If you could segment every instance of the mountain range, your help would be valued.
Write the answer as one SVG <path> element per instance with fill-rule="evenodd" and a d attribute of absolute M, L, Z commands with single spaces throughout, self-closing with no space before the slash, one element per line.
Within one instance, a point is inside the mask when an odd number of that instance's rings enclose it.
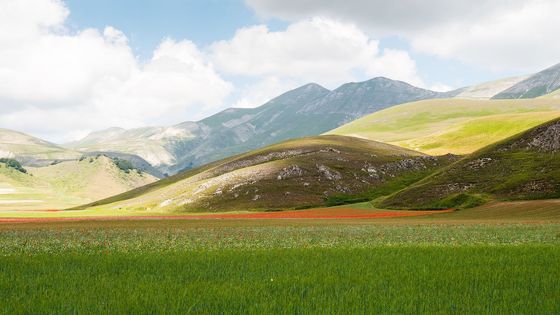
<path fill-rule="evenodd" d="M 534 91 L 526 94 L 523 98 L 531 98 L 542 95 L 535 91 L 548 91 L 560 86 L 558 82 L 560 75 L 560 64 L 532 75 L 505 79 L 481 84 L 444 93 L 436 92 L 416 87 L 406 83 L 381 77 L 362 82 L 347 83 L 332 91 L 312 83 L 287 92 L 256 108 L 231 108 L 197 122 L 186 122 L 169 127 L 150 127 L 127 130 L 116 128 L 95 132 L 78 141 L 66 145 L 66 147 L 79 151 L 109 151 L 133 154 L 142 157 L 163 172 L 171 174 L 230 156 L 289 139 L 322 134 L 361 117 L 399 104 L 432 99 L 464 99 L 485 100 L 503 98 L 505 94 L 525 88 Z"/>
<path fill-rule="evenodd" d="M 231 108 L 197 122 L 186 122 L 170 127 L 143 128 L 128 130 L 113 128 L 93 133 L 81 140 L 67 144 L 67 147 L 80 151 L 113 151 L 131 153 L 142 157 L 165 172 L 172 174 L 184 169 L 203 164 L 288 139 L 318 135 L 365 115 L 398 104 L 418 100 L 451 97 L 459 91 L 440 93 L 418 88 L 403 82 L 380 77 L 363 82 L 345 84 L 331 91 L 316 84 L 308 84 L 285 93 L 256 108 Z"/>

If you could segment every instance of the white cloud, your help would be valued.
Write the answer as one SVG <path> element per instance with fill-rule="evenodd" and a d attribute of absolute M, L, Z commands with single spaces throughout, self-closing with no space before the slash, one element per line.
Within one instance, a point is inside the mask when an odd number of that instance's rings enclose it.
<path fill-rule="evenodd" d="M 310 0 L 306 1 L 292 0 L 246 0 L 246 3 L 262 16 L 279 18 L 292 21 L 318 16 L 322 16 L 357 24 L 363 29 L 377 36 L 393 35 L 409 39 L 415 50 L 447 58 L 454 59 L 495 70 L 518 71 L 535 71 L 551 65 L 560 62 L 560 41 L 555 40 L 560 24 L 558 17 L 560 10 L 560 0 L 430 0 L 423 1 L 411 0 L 394 1 L 376 0 L 350 0 L 346 1 L 328 0 Z"/>
<path fill-rule="evenodd" d="M 332 89 L 345 82 L 368 79 L 377 76 L 384 76 L 419 85 L 423 85 L 416 72 L 416 64 L 405 51 L 389 49 L 381 50 L 378 46 L 378 41 L 371 38 L 354 25 L 324 18 L 315 18 L 290 24 L 284 31 L 271 31 L 264 25 L 253 26 L 239 29 L 232 39 L 216 42 L 210 48 L 211 58 L 217 69 L 230 75 L 253 77 L 259 78 L 258 83 L 245 89 L 252 93 L 256 93 L 258 97 L 243 96 L 235 106 L 256 106 L 256 99 L 267 100 L 279 93 L 279 87 L 292 87 L 311 82 L 316 82 Z"/>
<path fill-rule="evenodd" d="M 479 65 L 495 70 L 536 71 L 560 62 L 560 41 L 555 39 L 560 28 L 560 20 L 558 16 L 560 1 L 529 1 L 523 6 L 515 6 L 505 9 L 498 14 L 477 20 L 476 23 L 457 23 L 424 33 L 412 37 L 412 46 L 417 50 L 449 58 L 453 58 Z"/>
<path fill-rule="evenodd" d="M 52 0 L 0 1 L 0 105 L 0 124 L 4 127 L 50 135 L 56 140 L 66 140 L 72 134 L 78 134 L 80 130 L 92 130 L 115 125 L 130 127 L 158 123 L 176 123 L 179 115 L 185 120 L 199 118 L 223 106 L 223 101 L 232 90 L 232 85 L 221 78 L 193 42 L 166 40 L 155 50 L 152 58 L 146 62 L 139 62 L 133 54 L 123 33 L 111 27 L 107 27 L 101 32 L 95 29 L 87 29 L 72 33 L 65 29 L 64 22 L 69 13 L 67 9 L 60 1 Z"/>

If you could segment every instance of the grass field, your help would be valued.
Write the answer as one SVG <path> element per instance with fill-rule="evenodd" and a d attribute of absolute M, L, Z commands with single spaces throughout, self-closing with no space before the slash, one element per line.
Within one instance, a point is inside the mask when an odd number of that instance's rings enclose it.
<path fill-rule="evenodd" d="M 400 217 L 369 219 L 243 219 L 121 220 L 0 223 L 0 313 L 178 313 L 213 314 L 266 313 L 421 314 L 521 314 L 552 314 L 560 312 L 560 216 L 560 201 L 558 200 L 492 204 L 479 208 L 413 217 Z M 367 203 L 355 206 L 362 212 L 371 208 Z"/>
<path fill-rule="evenodd" d="M 102 254 L 38 255 L 28 258 L 9 256 L 1 258 L 0 295 L 5 313 L 192 313 L 196 314 L 241 313 L 263 314 L 290 313 L 366 314 L 393 313 L 409 314 L 436 313 L 554 314 L 559 312 L 560 281 L 559 247 L 538 245 L 520 245 L 496 247 L 480 245 L 457 248 L 427 246 L 399 247 L 377 247 L 362 249 L 333 248 L 329 249 L 289 249 L 174 252 L 155 255 L 150 253 L 126 254 L 115 252 Z"/>

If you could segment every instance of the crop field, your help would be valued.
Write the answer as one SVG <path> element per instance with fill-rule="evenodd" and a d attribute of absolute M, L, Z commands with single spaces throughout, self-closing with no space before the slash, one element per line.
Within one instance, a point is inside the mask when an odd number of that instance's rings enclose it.
<path fill-rule="evenodd" d="M 352 217 L 332 218 L 190 218 L 169 220 L 144 218 L 6 223 L 0 223 L 0 313 L 184 313 L 204 314 L 227 313 L 318 313 L 369 314 L 376 313 L 435 314 L 461 313 L 510 314 L 552 314 L 560 312 L 560 210 L 556 200 L 524 203 L 491 204 L 477 209 L 413 216 L 361 218 Z M 363 203 L 350 213 L 376 212 Z M 339 214 L 349 208 L 334 208 L 327 211 Z"/>

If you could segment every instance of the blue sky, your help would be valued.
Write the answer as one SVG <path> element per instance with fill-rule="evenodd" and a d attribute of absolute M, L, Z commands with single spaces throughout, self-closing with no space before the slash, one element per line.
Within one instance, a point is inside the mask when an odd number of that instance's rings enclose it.
<path fill-rule="evenodd" d="M 237 29 L 246 26 L 261 23 L 251 9 L 244 5 L 243 1 L 225 0 L 207 0 L 203 1 L 183 0 L 143 0 L 139 1 L 127 0 L 98 0 L 94 1 L 76 0 L 68 0 L 67 4 L 70 9 L 69 24 L 75 29 L 81 29 L 87 27 L 93 27 L 101 29 L 108 25 L 113 26 L 123 31 L 131 41 L 131 45 L 140 56 L 149 57 L 165 36 L 177 39 L 189 39 L 202 46 L 208 45 L 217 40 L 231 38 Z M 274 23 L 282 27 L 282 23 Z"/>
<path fill-rule="evenodd" d="M 8 105 L 0 107 L 0 126 L 26 132 L 54 142 L 64 142 L 82 137 L 93 131 L 116 126 L 128 128 L 174 124 L 199 120 L 230 107 L 256 107 L 286 91 L 311 82 L 333 89 L 344 83 L 384 76 L 429 89 L 446 90 L 511 76 L 533 73 L 560 62 L 560 42 L 555 40 L 560 23 L 556 15 L 560 10 L 560 0 L 402 0 L 389 2 L 385 0 L 210 0 L 203 1 L 155 0 L 134 1 L 130 0 L 13 0 L 0 3 L 0 102 Z"/>

